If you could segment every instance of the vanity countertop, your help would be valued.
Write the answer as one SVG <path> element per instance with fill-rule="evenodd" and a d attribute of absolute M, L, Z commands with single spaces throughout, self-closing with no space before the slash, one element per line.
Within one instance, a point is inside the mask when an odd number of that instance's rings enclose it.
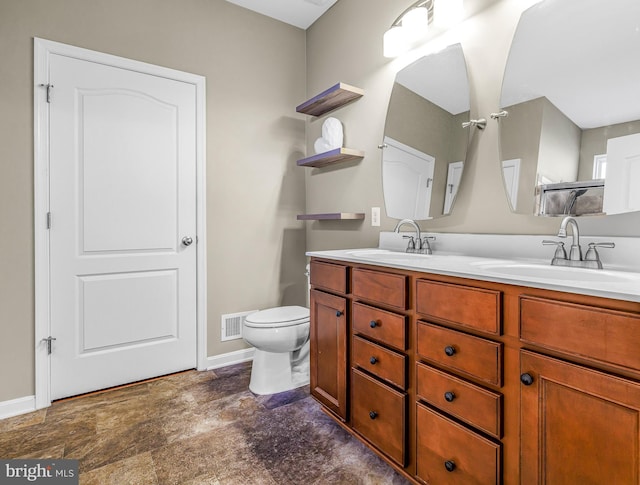
<path fill-rule="evenodd" d="M 394 268 L 501 283 L 518 285 L 629 301 L 640 302 L 640 272 L 617 269 L 605 269 L 601 270 L 551 266 L 548 260 L 536 259 L 507 259 L 436 252 L 432 255 L 413 254 L 378 248 L 308 251 L 307 256 L 347 262 Z"/>

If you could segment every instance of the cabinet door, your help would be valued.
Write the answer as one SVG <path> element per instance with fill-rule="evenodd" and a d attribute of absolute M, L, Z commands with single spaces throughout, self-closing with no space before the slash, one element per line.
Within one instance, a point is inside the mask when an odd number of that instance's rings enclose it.
<path fill-rule="evenodd" d="M 310 298 L 311 313 L 310 318 L 310 382 L 311 392 L 316 399 L 343 420 L 347 421 L 347 332 L 346 299 L 311 289 Z"/>
<path fill-rule="evenodd" d="M 640 459 L 640 384 L 632 381 L 526 351 L 521 351 L 521 484 L 638 484 Z"/>

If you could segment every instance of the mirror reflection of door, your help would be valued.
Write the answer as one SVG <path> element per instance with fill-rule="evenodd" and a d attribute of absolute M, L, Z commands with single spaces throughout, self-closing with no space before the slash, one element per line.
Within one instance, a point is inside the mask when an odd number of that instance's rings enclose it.
<path fill-rule="evenodd" d="M 383 151 L 383 162 L 382 166 L 383 178 L 383 189 L 386 212 L 389 217 L 400 219 L 407 218 L 417 220 L 428 219 L 433 188 L 433 178 L 435 158 L 397 141 L 389 137 L 385 137 L 385 147 Z"/>
<path fill-rule="evenodd" d="M 640 179 L 640 133 L 609 139 L 607 145 L 607 175 L 604 192 L 604 210 L 607 214 L 640 210 L 640 191 L 634 190 L 634 186 Z"/>
<path fill-rule="evenodd" d="M 452 206 L 458 191 L 459 186 L 462 175 L 464 165 L 463 161 L 449 163 L 445 196 L 444 207 L 443 214 L 447 215 L 451 213 Z"/>
<path fill-rule="evenodd" d="M 504 183 L 508 198 L 512 211 L 517 211 L 518 188 L 520 179 L 520 175 L 519 172 L 521 159 L 513 159 L 511 160 L 506 160 L 502 162 L 502 170 Z"/>

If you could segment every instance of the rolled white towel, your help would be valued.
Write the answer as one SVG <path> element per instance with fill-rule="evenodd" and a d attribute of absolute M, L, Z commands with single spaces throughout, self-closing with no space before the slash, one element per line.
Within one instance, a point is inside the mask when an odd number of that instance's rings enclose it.
<path fill-rule="evenodd" d="M 343 130 L 342 123 L 337 119 L 332 117 L 328 117 L 324 122 L 322 128 L 322 137 L 326 142 L 329 147 L 329 150 L 339 148 L 343 146 Z"/>
<path fill-rule="evenodd" d="M 314 149 L 317 155 L 318 154 L 323 153 L 328 151 L 332 149 L 332 148 L 323 137 L 319 137 L 315 142 L 314 145 Z"/>

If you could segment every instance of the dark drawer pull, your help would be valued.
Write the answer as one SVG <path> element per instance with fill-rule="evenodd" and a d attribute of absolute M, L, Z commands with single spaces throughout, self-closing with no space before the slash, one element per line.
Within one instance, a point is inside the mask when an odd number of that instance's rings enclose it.
<path fill-rule="evenodd" d="M 370 363 L 371 365 L 375 365 L 378 361 L 379 360 L 375 357 L 373 355 L 370 359 Z"/>
<path fill-rule="evenodd" d="M 448 460 L 449 461 L 445 461 L 444 465 L 445 467 L 448 472 L 452 472 L 454 471 L 456 467 L 455 462 Z"/>
<path fill-rule="evenodd" d="M 445 392 L 444 397 L 447 402 L 453 402 L 456 397 L 454 393 L 452 392 Z"/>
<path fill-rule="evenodd" d="M 447 356 L 451 356 L 455 355 L 456 351 L 456 349 L 452 346 L 448 346 L 446 347 L 445 347 L 444 351 Z"/>
<path fill-rule="evenodd" d="M 370 322 L 370 326 L 371 328 L 375 328 L 377 326 L 377 322 L 373 320 L 371 321 Z"/>
<path fill-rule="evenodd" d="M 523 373 L 520 377 L 521 383 L 527 386 L 528 386 L 532 385 L 534 381 L 533 377 L 529 374 L 527 373 Z"/>
<path fill-rule="evenodd" d="M 338 310 L 336 313 L 336 317 L 339 317 L 343 315 L 345 313 L 343 312 Z"/>
<path fill-rule="evenodd" d="M 378 414 L 378 413 L 374 411 L 370 411 L 369 414 L 370 419 L 372 419 L 372 420 L 377 418 Z"/>

